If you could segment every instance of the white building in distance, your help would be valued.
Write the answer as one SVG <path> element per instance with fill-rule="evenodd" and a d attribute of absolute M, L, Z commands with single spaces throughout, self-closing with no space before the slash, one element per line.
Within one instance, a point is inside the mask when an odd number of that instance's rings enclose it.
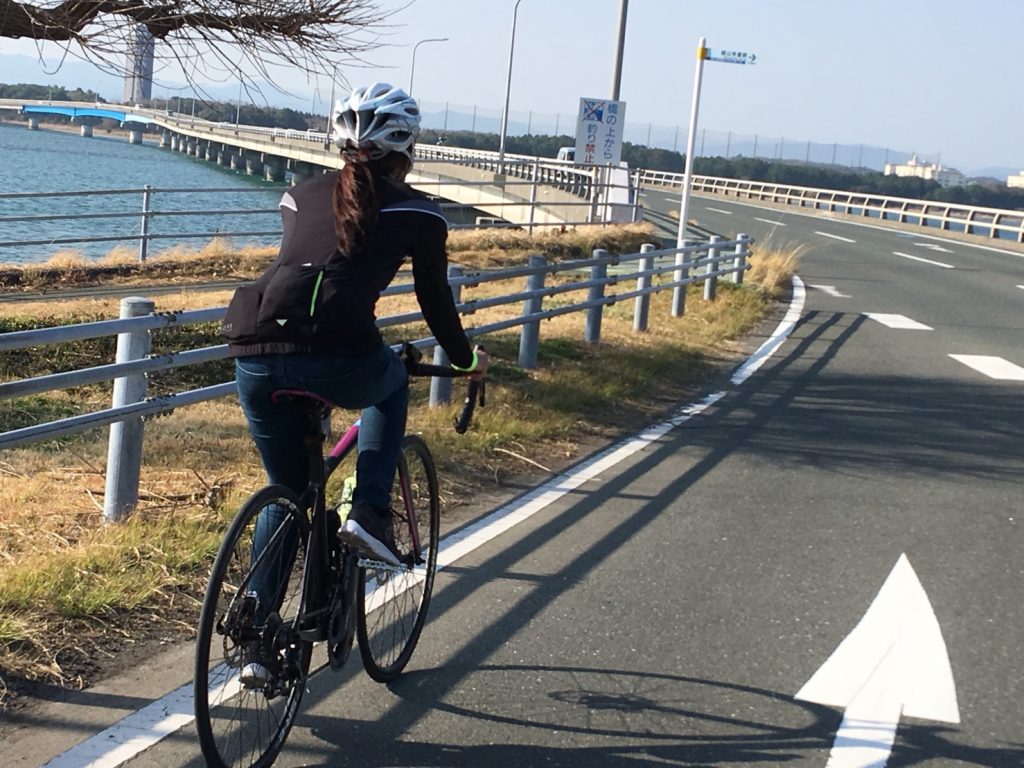
<path fill-rule="evenodd" d="M 915 153 L 906 164 L 896 164 L 886 163 L 884 171 L 885 175 L 894 175 L 902 177 L 916 177 L 935 181 L 942 187 L 962 186 L 965 181 L 965 176 L 957 170 L 932 163 L 920 163 Z"/>
<path fill-rule="evenodd" d="M 1014 188 L 1024 188 L 1024 170 L 1022 170 L 1020 174 L 1012 175 L 1008 176 L 1007 181 L 1007 187 Z"/>

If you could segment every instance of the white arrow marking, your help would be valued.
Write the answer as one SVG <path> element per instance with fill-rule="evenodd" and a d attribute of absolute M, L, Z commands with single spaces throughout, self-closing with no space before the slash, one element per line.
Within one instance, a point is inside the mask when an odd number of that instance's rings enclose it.
<path fill-rule="evenodd" d="M 823 292 L 831 296 L 839 298 L 850 298 L 850 296 L 839 292 L 834 286 L 828 285 L 811 284 L 810 287 Z"/>
<path fill-rule="evenodd" d="M 925 243 L 917 242 L 913 245 L 920 247 L 926 248 L 940 252 L 947 253 L 951 253 L 950 249 L 947 249 L 942 246 L 935 243 Z"/>
<path fill-rule="evenodd" d="M 958 724 L 960 719 L 954 680 L 941 630 L 925 591 L 905 554 L 901 555 L 862 619 L 824 664 L 796 694 L 795 699 L 843 708 L 845 713 L 825 768 L 883 768 L 890 754 L 901 716 Z"/>
<path fill-rule="evenodd" d="M 856 243 L 856 240 L 841 236 L 825 232 L 819 231 L 815 231 L 815 234 L 829 238 L 849 243 Z"/>
<path fill-rule="evenodd" d="M 908 259 L 948 269 L 955 269 L 954 265 L 952 265 L 915 256 L 901 252 L 892 252 L 896 255 Z"/>
<path fill-rule="evenodd" d="M 880 323 L 890 328 L 904 330 L 933 330 L 931 327 L 900 314 L 870 313 L 862 313 L 867 317 Z"/>

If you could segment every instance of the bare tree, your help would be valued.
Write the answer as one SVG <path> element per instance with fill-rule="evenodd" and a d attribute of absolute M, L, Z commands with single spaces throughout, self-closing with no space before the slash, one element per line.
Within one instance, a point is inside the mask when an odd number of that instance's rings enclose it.
<path fill-rule="evenodd" d="M 389 14 L 379 10 L 377 0 L 172 0 L 150 3 L 131 0 L 59 0 L 30 3 L 0 0 L 0 38 L 26 38 L 63 44 L 68 52 L 89 60 L 111 72 L 124 73 L 124 62 L 138 24 L 146 27 L 157 42 L 156 59 L 179 64 L 190 83 L 200 74 L 210 79 L 238 78 L 244 69 L 274 81 L 268 69 L 278 63 L 298 68 L 310 74 L 324 74 L 343 59 L 357 59 L 379 44 L 379 29 Z"/>

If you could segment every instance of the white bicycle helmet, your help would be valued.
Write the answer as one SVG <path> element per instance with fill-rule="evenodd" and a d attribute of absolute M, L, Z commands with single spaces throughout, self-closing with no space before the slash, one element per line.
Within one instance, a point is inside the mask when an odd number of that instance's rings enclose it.
<path fill-rule="evenodd" d="M 412 149 L 420 130 L 420 112 L 416 101 L 402 90 L 385 83 L 375 83 L 369 86 L 356 89 L 346 101 L 337 101 L 334 110 L 332 139 L 347 157 L 375 160 L 390 152 L 399 152 L 412 159 Z"/>

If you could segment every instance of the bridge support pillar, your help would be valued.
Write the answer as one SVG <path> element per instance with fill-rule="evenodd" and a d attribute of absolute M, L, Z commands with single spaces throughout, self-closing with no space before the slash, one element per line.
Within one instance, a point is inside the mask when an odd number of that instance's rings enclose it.
<path fill-rule="evenodd" d="M 93 136 L 93 126 L 90 124 L 82 124 L 80 127 L 80 135 L 83 137 L 89 138 Z"/>
<path fill-rule="evenodd" d="M 291 184 L 293 186 L 311 177 L 313 172 L 312 168 L 309 164 L 301 162 L 293 161 L 290 168 Z"/>
<path fill-rule="evenodd" d="M 266 181 L 273 182 L 284 181 L 285 171 L 284 165 L 278 158 L 267 158 L 264 162 L 264 177 Z"/>
<path fill-rule="evenodd" d="M 28 123 L 28 130 L 39 130 L 39 120 L 36 118 L 29 118 Z"/>
<path fill-rule="evenodd" d="M 201 158 L 205 156 L 207 142 L 203 141 L 197 141 L 194 149 L 194 153 L 197 158 Z"/>
<path fill-rule="evenodd" d="M 218 146 L 212 142 L 207 145 L 205 154 L 205 158 L 207 161 L 214 162 L 217 160 L 219 149 L 218 151 Z"/>
<path fill-rule="evenodd" d="M 143 142 L 143 134 L 142 130 L 134 129 L 129 130 L 129 143 L 135 145 L 141 145 Z M 83 125 L 83 130 L 85 127 Z"/>
<path fill-rule="evenodd" d="M 243 153 L 235 154 L 233 151 L 230 155 L 229 165 L 232 170 L 242 170 L 245 166 L 245 159 Z"/>
<path fill-rule="evenodd" d="M 189 155 L 194 154 L 196 146 L 196 140 L 189 138 L 187 138 L 183 145 L 184 152 Z"/>
<path fill-rule="evenodd" d="M 171 145 L 172 137 L 169 131 L 165 130 L 161 132 L 161 136 L 159 144 L 159 148 L 166 148 Z"/>
<path fill-rule="evenodd" d="M 260 175 L 263 171 L 263 164 L 259 158 L 250 156 L 245 158 L 245 170 L 247 175 Z"/>
<path fill-rule="evenodd" d="M 225 146 L 220 149 L 217 154 L 216 162 L 218 166 L 229 166 L 231 159 L 231 155 Z"/>

